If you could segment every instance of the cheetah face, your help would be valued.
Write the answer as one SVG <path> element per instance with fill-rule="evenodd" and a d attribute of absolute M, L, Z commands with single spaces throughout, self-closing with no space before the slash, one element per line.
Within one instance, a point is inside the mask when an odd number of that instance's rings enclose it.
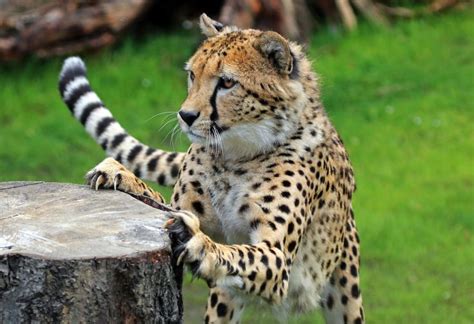
<path fill-rule="evenodd" d="M 201 19 L 201 27 L 206 35 L 210 36 L 199 48 L 186 64 L 185 69 L 188 75 L 188 95 L 177 116 L 182 130 L 192 142 L 208 146 L 210 151 L 226 159 L 236 159 L 249 158 L 257 154 L 267 151 L 287 138 L 295 128 L 303 104 L 304 92 L 298 78 L 296 63 L 296 55 L 290 47 L 290 43 L 276 33 L 253 30 L 238 30 L 234 27 L 225 27 L 203 15 Z"/>

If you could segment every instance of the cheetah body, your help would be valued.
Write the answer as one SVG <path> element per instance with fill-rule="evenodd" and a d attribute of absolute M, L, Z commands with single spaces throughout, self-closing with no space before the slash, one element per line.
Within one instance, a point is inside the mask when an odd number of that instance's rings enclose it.
<path fill-rule="evenodd" d="M 271 303 L 303 312 L 322 306 L 328 323 L 362 323 L 364 319 L 359 283 L 359 243 L 351 202 L 355 186 L 352 168 L 343 144 L 322 107 L 317 78 L 299 46 L 285 40 L 276 33 L 225 27 L 203 15 L 201 19 L 201 28 L 208 37 L 186 64 L 189 75 L 188 96 L 182 106 L 178 118 L 182 129 L 193 142 L 187 153 L 169 153 L 149 148 L 130 136 L 113 119 L 100 134 L 101 111 L 107 119 L 106 108 L 93 109 L 96 119 L 82 118 L 88 130 L 112 157 L 116 158 L 137 175 L 166 184 L 175 184 L 171 204 L 178 212 L 175 221 L 169 227 L 172 236 L 182 243 L 174 250 L 180 260 L 188 264 L 195 275 L 207 281 L 211 290 L 205 316 L 205 322 L 238 322 L 247 295 L 256 295 Z M 67 69 L 61 77 L 63 97 L 77 118 L 81 119 L 87 105 L 78 108 L 78 100 L 69 100 L 75 90 Z M 115 167 L 93 169 L 90 178 L 99 187 L 100 171 L 106 179 L 109 170 L 115 171 Z M 155 195 L 150 188 L 146 195 Z"/>

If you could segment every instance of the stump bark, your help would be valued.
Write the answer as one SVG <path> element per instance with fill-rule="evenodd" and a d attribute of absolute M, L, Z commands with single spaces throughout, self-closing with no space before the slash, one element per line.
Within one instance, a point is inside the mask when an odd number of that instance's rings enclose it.
<path fill-rule="evenodd" d="M 182 271 L 173 267 L 168 235 L 161 229 L 167 212 L 155 209 L 121 192 L 92 190 L 85 186 L 66 184 L 35 182 L 0 183 L 0 323 L 180 323 L 182 318 L 181 282 Z"/>

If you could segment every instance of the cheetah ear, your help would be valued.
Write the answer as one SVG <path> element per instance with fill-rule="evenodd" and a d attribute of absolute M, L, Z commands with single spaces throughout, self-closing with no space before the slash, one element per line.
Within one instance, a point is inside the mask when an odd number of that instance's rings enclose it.
<path fill-rule="evenodd" d="M 200 16 L 200 23 L 199 23 L 201 31 L 205 36 L 210 37 L 217 35 L 217 34 L 223 30 L 224 26 L 223 24 L 214 20 L 209 17 L 204 13 Z"/>
<path fill-rule="evenodd" d="M 272 31 L 268 31 L 262 33 L 257 39 L 254 45 L 256 49 L 260 51 L 264 56 L 270 60 L 280 74 L 290 75 L 293 69 L 293 57 L 287 40 L 277 33 Z"/>

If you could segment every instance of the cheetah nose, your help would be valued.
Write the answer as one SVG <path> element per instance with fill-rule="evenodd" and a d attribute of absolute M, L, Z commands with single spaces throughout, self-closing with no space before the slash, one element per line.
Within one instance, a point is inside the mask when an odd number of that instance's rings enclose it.
<path fill-rule="evenodd" d="M 179 113 L 179 115 L 188 126 L 191 126 L 198 117 L 199 117 L 200 113 L 201 112 L 188 111 L 180 110 Z"/>

